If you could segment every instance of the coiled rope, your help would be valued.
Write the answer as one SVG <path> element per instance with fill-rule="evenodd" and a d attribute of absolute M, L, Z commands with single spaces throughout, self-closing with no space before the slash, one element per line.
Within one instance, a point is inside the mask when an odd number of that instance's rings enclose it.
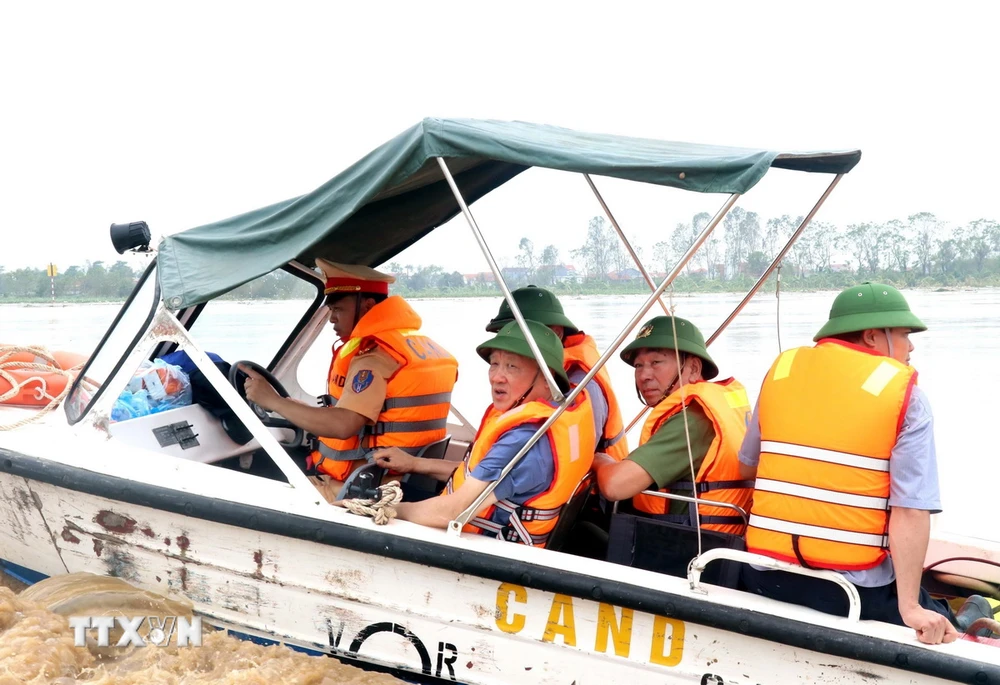
<path fill-rule="evenodd" d="M 55 409 L 67 395 L 72 385 L 72 381 L 83 364 L 64 370 L 45 347 L 35 346 L 1 345 L 0 350 L 0 377 L 11 386 L 8 391 L 0 395 L 0 405 L 18 395 L 23 387 L 31 383 L 38 383 L 39 387 L 35 391 L 38 399 L 47 398 L 49 403 L 30 416 L 10 424 L 0 424 L 0 431 L 13 430 L 37 421 Z M 36 371 L 42 374 L 57 374 L 67 377 L 67 383 L 61 392 L 55 396 L 49 395 L 45 378 L 40 375 L 29 377 L 19 382 L 8 371 L 21 370 Z M 29 353 L 35 357 L 35 361 L 30 362 L 10 360 L 17 353 Z"/>
<path fill-rule="evenodd" d="M 372 499 L 346 499 L 342 501 L 343 506 L 353 514 L 371 517 L 376 525 L 387 525 L 396 515 L 395 505 L 402 501 L 403 494 L 399 481 L 391 481 L 377 488 L 377 497 Z"/>

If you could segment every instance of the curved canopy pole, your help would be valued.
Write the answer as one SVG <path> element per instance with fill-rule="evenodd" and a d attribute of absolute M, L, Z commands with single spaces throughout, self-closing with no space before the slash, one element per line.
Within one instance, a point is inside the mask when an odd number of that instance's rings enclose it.
<path fill-rule="evenodd" d="M 449 523 L 448 532 L 454 534 L 459 534 L 466 523 L 482 508 L 483 504 L 495 488 L 571 404 L 597 374 L 652 307 L 734 205 L 741 195 L 735 193 L 730 196 L 688 249 L 662 283 L 658 286 L 581 381 L 573 388 L 560 405 L 545 421 L 503 469 L 495 481 L 491 482 L 469 507 L 454 520 Z"/>
<path fill-rule="evenodd" d="M 553 374 L 545 362 L 539 348 L 528 330 L 526 322 L 509 289 L 506 284 L 485 240 L 444 159 L 440 157 L 436 157 L 437 162 L 455 197 L 490 267 L 507 303 L 524 336 L 552 394 L 553 400 L 559 404 L 565 398 L 555 381 Z"/>
<path fill-rule="evenodd" d="M 764 272 L 751 288 L 743 299 L 706 341 L 706 347 L 714 342 L 756 294 L 774 270 L 779 266 L 786 255 L 840 181 L 844 174 L 837 174 L 812 208 Z M 625 429 L 625 433 L 629 433 L 651 407 L 644 406 L 637 415 L 628 425 Z"/>
<path fill-rule="evenodd" d="M 721 334 L 757 293 L 770 275 L 780 264 L 795 243 L 842 178 L 844 174 L 837 174 L 810 211 L 803 219 L 784 246 L 775 257 L 764 272 L 733 311 L 707 340 L 706 345 L 710 344 L 721 335 Z"/>
<path fill-rule="evenodd" d="M 650 275 L 644 267 L 640 259 L 625 235 L 593 181 L 589 173 L 582 173 L 584 177 L 601 206 L 613 227 L 617 233 L 644 279 L 647 283 L 651 291 L 655 291 L 656 285 Z M 669 309 L 663 300 L 659 298 L 659 303 L 666 315 L 670 315 Z"/>

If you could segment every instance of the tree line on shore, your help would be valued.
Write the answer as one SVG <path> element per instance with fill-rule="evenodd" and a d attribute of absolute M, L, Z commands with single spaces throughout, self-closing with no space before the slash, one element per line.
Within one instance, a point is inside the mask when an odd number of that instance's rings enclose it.
<path fill-rule="evenodd" d="M 983 218 L 955 227 L 929 213 L 922 212 L 903 219 L 849 224 L 843 228 L 824 222 L 812 222 L 782 261 L 782 283 L 784 287 L 806 289 L 839 288 L 869 277 L 903 287 L 980 286 L 1000 285 L 1000 222 Z M 563 263 L 558 248 L 551 244 L 537 250 L 531 235 L 522 238 L 514 258 L 502 260 L 504 279 L 511 288 L 533 283 L 564 293 L 586 294 L 643 292 L 648 288 L 615 231 L 602 216 L 590 218 L 584 243 L 570 252 L 570 263 Z M 758 278 L 803 219 L 786 215 L 763 220 L 757 213 L 735 207 L 682 270 L 673 286 L 680 292 L 741 290 Z M 141 272 L 122 260 L 110 265 L 100 261 L 71 266 L 51 279 L 45 268 L 0 269 L 0 302 L 37 300 L 80 301 L 122 300 L 130 293 Z M 463 274 L 433 265 L 413 265 L 394 262 L 380 267 L 396 275 L 395 293 L 412 296 L 466 296 L 499 292 L 491 273 Z M 698 213 L 689 221 L 678 223 L 665 239 L 652 245 L 649 258 L 644 258 L 645 248 L 630 237 L 632 247 L 657 281 L 670 271 L 712 218 L 706 213 Z M 223 296 L 229 299 L 295 299 L 312 297 L 316 293 L 306 282 L 280 270 L 251 281 Z"/>

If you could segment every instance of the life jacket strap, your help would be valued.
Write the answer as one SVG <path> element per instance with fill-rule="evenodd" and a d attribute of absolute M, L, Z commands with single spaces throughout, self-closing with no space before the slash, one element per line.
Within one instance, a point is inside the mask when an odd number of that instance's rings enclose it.
<path fill-rule="evenodd" d="M 652 514 L 644 512 L 641 514 L 645 517 L 676 524 L 683 525 L 694 526 L 695 518 L 693 512 L 688 514 Z M 744 525 L 744 519 L 738 515 L 730 516 L 717 516 L 701 515 L 700 519 L 701 525 Z"/>
<path fill-rule="evenodd" d="M 398 421 L 382 422 L 375 423 L 370 429 L 369 434 L 373 436 L 381 436 L 388 433 L 419 432 L 438 430 L 442 430 L 447 428 L 447 417 L 442 418 L 416 421 L 408 421 L 402 422 Z"/>
<path fill-rule="evenodd" d="M 551 509 L 538 509 L 516 504 L 508 500 L 500 500 L 495 503 L 496 507 L 509 513 L 512 518 L 516 516 L 519 520 L 524 522 L 537 521 L 544 521 L 557 519 L 562 509 L 562 506 Z"/>
<path fill-rule="evenodd" d="M 510 542 L 521 543 L 529 546 L 544 545 L 551 534 L 532 535 L 526 530 L 520 520 L 512 516 L 508 525 L 503 525 L 488 519 L 477 517 L 471 520 L 470 524 L 495 535 L 497 539 Z"/>
<path fill-rule="evenodd" d="M 451 404 L 452 392 L 442 392 L 432 394 L 387 398 L 383 405 L 383 411 L 399 408 L 409 408 L 428 405 L 435 405 L 445 403 Z"/>
<path fill-rule="evenodd" d="M 667 487 L 671 490 L 682 490 L 695 491 L 700 494 L 702 494 L 722 489 L 749 489 L 754 488 L 755 480 L 729 480 L 723 481 L 699 482 L 695 484 L 689 481 L 675 481 Z"/>
<path fill-rule="evenodd" d="M 625 432 L 623 428 L 619 433 L 611 438 L 602 438 L 599 442 L 599 447 L 606 448 L 612 447 L 619 442 L 625 437 Z"/>
<path fill-rule="evenodd" d="M 359 447 L 348 450 L 335 450 L 323 442 L 319 441 L 317 445 L 317 450 L 320 455 L 320 460 L 314 465 L 318 468 L 321 463 L 327 459 L 334 461 L 348 461 L 364 459 L 368 450 L 363 447 Z"/>

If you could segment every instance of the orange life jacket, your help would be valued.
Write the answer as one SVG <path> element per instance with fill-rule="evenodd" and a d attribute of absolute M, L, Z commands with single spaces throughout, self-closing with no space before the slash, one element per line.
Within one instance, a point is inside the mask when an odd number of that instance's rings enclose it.
<path fill-rule="evenodd" d="M 629 451 L 619 404 L 612 388 L 610 377 L 606 366 L 601 368 L 595 378 L 607 401 L 608 415 L 597 445 L 597 451 L 607 453 L 619 462 L 628 456 Z M 581 333 L 566 337 L 564 341 L 564 368 L 569 374 L 579 369 L 586 373 L 595 366 L 600 357 L 596 343 L 591 336 Z"/>
<path fill-rule="evenodd" d="M 339 480 L 344 480 L 369 451 L 378 447 L 396 446 L 412 453 L 445 437 L 452 390 L 457 378 L 458 361 L 439 344 L 417 332 L 421 324 L 420 316 L 399 296 L 392 296 L 372 307 L 359 321 L 350 338 L 335 351 L 328 378 L 329 393 L 335 401 L 341 398 L 345 382 L 364 384 L 365 378 L 346 378 L 354 356 L 369 352 L 377 346 L 390 354 L 401 365 L 388 381 L 385 403 L 374 424 L 364 426 L 359 434 L 346 439 L 319 437 L 318 449 L 310 456 L 319 470 Z"/>
<path fill-rule="evenodd" d="M 592 407 L 586 392 L 581 392 L 572 405 L 556 419 L 542 439 L 548 438 L 554 461 L 554 477 L 547 490 L 520 504 L 500 499 L 480 516 L 473 519 L 462 529 L 467 532 L 495 532 L 498 539 L 544 547 L 559 518 L 562 509 L 569 501 L 581 481 L 591 470 L 595 449 L 595 442 Z M 502 413 L 491 406 L 485 413 L 469 455 L 448 481 L 444 492 L 451 493 L 456 491 L 502 435 L 513 428 L 526 424 L 541 425 L 559 406 L 547 401 L 535 400 Z M 491 520 L 495 507 L 510 513 L 509 522 L 505 526 Z"/>
<path fill-rule="evenodd" d="M 787 350 L 775 361 L 763 383 L 759 403 L 761 451 L 747 541 L 748 550 L 807 567 L 840 570 L 861 570 L 875 567 L 887 556 L 888 500 L 890 488 L 889 462 L 916 378 L 915 370 L 893 359 L 838 340 L 821 340 L 818 345 Z"/>
<path fill-rule="evenodd" d="M 680 389 L 665 398 L 653 408 L 644 425 L 639 445 L 647 443 L 654 433 L 670 418 L 681 412 L 682 408 L 694 402 L 700 406 L 713 425 L 715 436 L 701 464 L 694 485 L 689 481 L 675 481 L 660 492 L 674 491 L 689 496 L 696 490 L 701 501 L 714 501 L 735 504 L 745 511 L 749 510 L 753 492 L 753 481 L 740 479 L 738 455 L 751 414 L 751 407 L 744 387 L 733 378 L 717 382 L 700 381 L 683 386 L 683 395 Z M 746 521 L 739 513 L 730 508 L 701 504 L 698 511 L 703 529 L 739 535 L 743 535 Z M 695 520 L 693 507 L 690 514 L 676 515 L 668 513 L 670 500 L 649 495 L 634 496 L 632 502 L 635 509 L 665 520 L 693 525 Z"/>

